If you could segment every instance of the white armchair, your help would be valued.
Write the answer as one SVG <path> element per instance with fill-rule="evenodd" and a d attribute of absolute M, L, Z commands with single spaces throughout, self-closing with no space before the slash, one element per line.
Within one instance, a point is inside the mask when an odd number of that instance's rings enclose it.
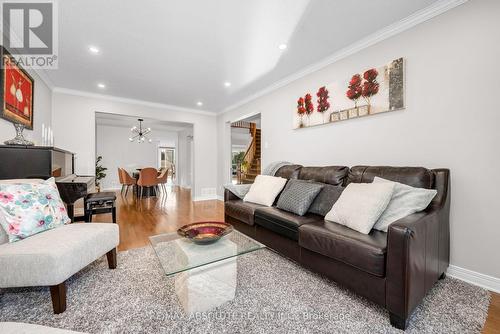
<path fill-rule="evenodd" d="M 31 236 L 23 240 L 12 243 L 8 243 L 5 232 L 0 225 L 0 288 L 26 287 L 33 286 L 50 286 L 53 308 L 56 314 L 64 312 L 66 308 L 66 288 L 65 281 L 73 275 L 106 253 L 109 267 L 113 269 L 117 267 L 116 248 L 119 243 L 119 228 L 117 224 L 105 223 L 81 223 L 66 225 Z"/>

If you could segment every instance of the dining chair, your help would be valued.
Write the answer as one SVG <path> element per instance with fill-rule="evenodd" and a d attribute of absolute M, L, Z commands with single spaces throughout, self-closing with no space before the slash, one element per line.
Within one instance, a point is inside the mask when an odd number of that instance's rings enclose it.
<path fill-rule="evenodd" d="M 122 168 L 118 167 L 118 172 L 119 182 L 121 185 L 121 193 L 123 193 L 125 186 L 123 179 L 123 177 Z"/>
<path fill-rule="evenodd" d="M 127 196 L 129 188 L 131 185 L 132 187 L 136 186 L 137 180 L 129 174 L 126 170 L 122 168 L 121 171 L 124 184 L 126 187 L 125 196 Z"/>
<path fill-rule="evenodd" d="M 140 170 L 139 177 L 137 184 L 140 188 L 140 194 L 139 198 L 142 198 L 143 194 L 143 191 L 144 187 L 150 188 L 151 187 L 155 187 L 159 184 L 158 183 L 157 177 L 158 173 L 157 169 L 149 167 L 150 168 L 145 168 Z"/>
<path fill-rule="evenodd" d="M 165 169 L 167 168 L 163 169 L 162 169 L 160 174 L 157 178 L 158 185 L 160 186 L 162 190 L 166 193 L 166 189 L 167 191 L 165 184 L 166 184 L 168 179 L 169 169 Z"/>

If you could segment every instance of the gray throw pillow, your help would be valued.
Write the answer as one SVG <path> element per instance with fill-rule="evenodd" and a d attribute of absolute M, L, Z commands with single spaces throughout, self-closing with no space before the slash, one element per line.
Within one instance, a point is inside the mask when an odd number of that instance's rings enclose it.
<path fill-rule="evenodd" d="M 329 212 L 342 193 L 345 187 L 327 184 L 326 183 L 321 191 L 314 200 L 309 208 L 308 212 L 319 215 L 324 216 Z"/>
<path fill-rule="evenodd" d="M 324 186 L 323 184 L 301 180 L 291 179 L 287 184 L 277 203 L 277 208 L 302 216 L 307 212 L 311 204 Z"/>

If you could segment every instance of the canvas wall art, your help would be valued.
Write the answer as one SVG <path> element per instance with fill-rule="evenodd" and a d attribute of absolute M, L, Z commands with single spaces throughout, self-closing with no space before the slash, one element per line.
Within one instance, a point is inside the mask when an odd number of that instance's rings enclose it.
<path fill-rule="evenodd" d="M 1 117 L 14 123 L 18 123 L 23 125 L 28 129 L 33 129 L 33 97 L 34 83 L 32 78 L 24 69 L 17 65 L 12 56 L 2 46 L 1 51 L 2 64 L 0 70 L 0 86 L 1 90 L 0 103 L 2 107 L 0 114 Z"/>
<path fill-rule="evenodd" d="M 399 58 L 386 65 L 376 68 L 368 68 L 358 73 L 353 73 L 351 77 L 323 86 L 312 92 L 307 92 L 296 101 L 296 106 L 293 113 L 293 125 L 295 129 L 305 128 L 318 125 L 343 121 L 377 114 L 385 112 L 404 109 L 405 105 L 404 99 L 405 81 L 404 58 Z"/>

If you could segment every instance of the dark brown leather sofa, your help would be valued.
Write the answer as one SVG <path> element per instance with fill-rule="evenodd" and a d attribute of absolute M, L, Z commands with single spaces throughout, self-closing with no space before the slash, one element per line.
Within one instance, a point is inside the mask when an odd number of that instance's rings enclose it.
<path fill-rule="evenodd" d="M 420 167 L 392 167 L 356 166 L 351 168 L 343 166 L 313 167 L 303 167 L 296 164 L 280 168 L 276 175 L 289 179 L 294 178 L 325 183 L 325 187 L 330 187 L 329 196 L 340 196 L 342 189 L 350 183 L 363 183 L 372 182 L 375 176 L 403 183 L 411 186 L 438 190 L 437 194 L 426 210 L 413 214 L 391 224 L 387 233 L 373 230 L 367 236 L 338 224 L 324 221 L 324 216 L 309 213 L 301 217 L 274 207 L 267 207 L 242 201 L 229 191 L 225 191 L 225 220 L 238 230 L 261 242 L 270 248 L 314 271 L 323 274 L 339 283 L 387 309 L 390 315 L 390 322 L 394 327 L 405 329 L 412 312 L 437 280 L 444 277 L 449 261 L 449 169 L 428 169 Z"/>

